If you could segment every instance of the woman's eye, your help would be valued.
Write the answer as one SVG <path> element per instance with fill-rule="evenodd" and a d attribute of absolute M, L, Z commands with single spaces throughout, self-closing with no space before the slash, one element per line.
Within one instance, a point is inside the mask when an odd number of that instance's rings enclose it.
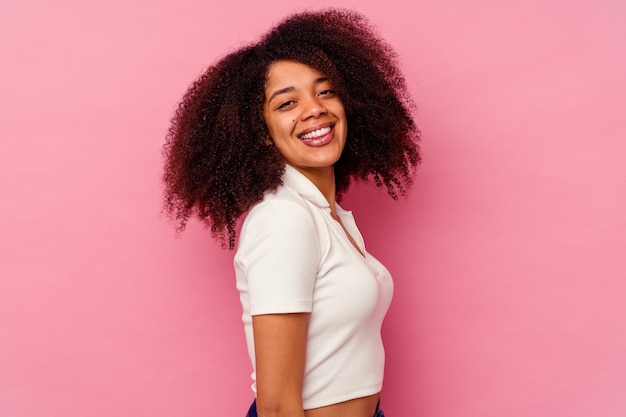
<path fill-rule="evenodd" d="M 322 96 L 328 95 L 330 95 L 334 94 L 334 91 L 330 89 L 325 89 L 327 90 L 323 90 L 318 94 Z"/>
<path fill-rule="evenodd" d="M 291 101 L 286 101 L 282 103 L 278 106 L 278 109 L 282 109 L 291 106 L 294 102 L 290 100 Z"/>

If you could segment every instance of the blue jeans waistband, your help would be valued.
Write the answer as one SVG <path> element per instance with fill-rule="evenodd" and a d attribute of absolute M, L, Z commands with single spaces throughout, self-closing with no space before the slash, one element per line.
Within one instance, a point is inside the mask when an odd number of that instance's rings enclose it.
<path fill-rule="evenodd" d="M 257 416 L 256 405 L 256 401 L 255 399 L 250 407 L 246 417 L 259 417 Z M 385 417 L 384 413 L 383 412 L 380 408 L 380 401 L 379 401 L 376 408 L 376 411 L 373 417 Z"/>

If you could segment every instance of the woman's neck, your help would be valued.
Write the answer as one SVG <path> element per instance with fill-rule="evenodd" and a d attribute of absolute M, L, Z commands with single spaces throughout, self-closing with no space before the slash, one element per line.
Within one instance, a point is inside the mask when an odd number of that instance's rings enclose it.
<path fill-rule="evenodd" d="M 335 198 L 336 188 L 334 170 L 334 166 L 315 168 L 303 168 L 292 166 L 309 179 L 317 187 L 328 202 L 331 209 L 331 213 L 335 213 Z"/>

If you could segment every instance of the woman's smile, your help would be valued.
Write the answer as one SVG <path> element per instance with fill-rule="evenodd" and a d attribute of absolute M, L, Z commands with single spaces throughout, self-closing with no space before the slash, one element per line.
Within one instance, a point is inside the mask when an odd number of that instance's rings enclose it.
<path fill-rule="evenodd" d="M 323 126 L 318 126 L 308 129 L 303 133 L 297 136 L 301 141 L 308 146 L 316 147 L 323 146 L 331 142 L 334 138 L 334 126 L 329 124 Z"/>

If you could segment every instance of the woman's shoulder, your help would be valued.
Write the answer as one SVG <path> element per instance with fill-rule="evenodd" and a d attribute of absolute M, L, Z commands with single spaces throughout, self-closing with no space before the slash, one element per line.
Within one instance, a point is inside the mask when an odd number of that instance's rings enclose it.
<path fill-rule="evenodd" d="M 251 207 L 247 214 L 246 219 L 260 215 L 280 218 L 281 215 L 298 214 L 308 214 L 309 217 L 313 214 L 310 206 L 304 198 L 294 189 L 285 185 L 281 185 L 275 190 L 267 191 L 262 199 Z"/>
<path fill-rule="evenodd" d="M 262 200 L 251 207 L 244 220 L 243 229 L 245 229 L 251 225 L 265 227 L 292 227 L 297 226 L 301 231 L 307 229 L 307 225 L 311 227 L 315 227 L 315 214 L 310 206 L 303 197 L 289 187 L 281 186 L 276 190 L 266 192 Z"/>
<path fill-rule="evenodd" d="M 259 253 L 265 247 L 272 253 L 280 253 L 283 257 L 288 253 L 301 255 L 305 252 L 318 262 L 320 256 L 322 243 L 325 239 L 326 233 L 319 229 L 321 225 L 316 213 L 298 193 L 285 187 L 280 187 L 274 192 L 268 192 L 261 201 L 251 208 L 245 218 L 239 235 L 238 258 L 247 258 L 247 254 L 252 250 Z"/>

